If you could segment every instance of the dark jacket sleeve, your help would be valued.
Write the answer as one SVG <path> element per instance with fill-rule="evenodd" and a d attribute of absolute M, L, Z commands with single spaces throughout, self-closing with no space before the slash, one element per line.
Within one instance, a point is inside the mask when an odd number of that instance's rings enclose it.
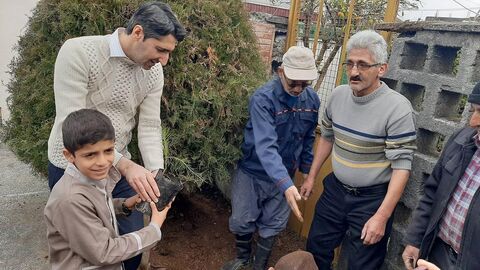
<path fill-rule="evenodd" d="M 315 138 L 315 133 L 316 125 L 313 125 L 308 131 L 306 134 L 304 138 L 301 156 L 299 171 L 304 174 L 308 174 L 310 170 L 313 159 L 313 146 Z"/>
<path fill-rule="evenodd" d="M 431 175 L 427 179 L 424 184 L 424 194 L 421 198 L 414 212 L 405 237 L 405 243 L 420 248 L 421 243 L 427 229 L 431 215 L 432 206 L 437 199 L 435 196 L 437 189 L 441 181 L 442 181 L 443 161 L 448 151 L 449 146 L 454 142 L 454 138 L 458 135 L 457 131 L 449 140 L 445 146 L 443 151 L 434 168 Z"/>
<path fill-rule="evenodd" d="M 261 163 L 267 174 L 281 191 L 285 192 L 289 187 L 293 185 L 293 182 L 289 175 L 287 170 L 282 161 L 282 158 L 278 152 L 277 135 L 275 128 L 275 119 L 262 100 L 260 96 L 255 95 L 251 97 L 249 109 L 253 130 L 256 153 Z"/>

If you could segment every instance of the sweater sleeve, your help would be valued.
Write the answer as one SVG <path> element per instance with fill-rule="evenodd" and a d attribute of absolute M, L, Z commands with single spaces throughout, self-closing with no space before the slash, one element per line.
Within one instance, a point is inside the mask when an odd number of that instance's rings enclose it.
<path fill-rule="evenodd" d="M 81 44 L 75 39 L 71 40 L 67 40 L 60 49 L 55 62 L 54 73 L 54 79 L 53 86 L 56 112 L 54 125 L 53 125 L 48 143 L 48 153 L 49 161 L 59 168 L 67 165 L 63 165 L 66 161 L 61 153 L 63 148 L 62 125 L 67 115 L 72 112 L 86 107 L 86 102 L 89 67 L 88 64 L 88 58 L 85 53 L 81 50 Z"/>
<path fill-rule="evenodd" d="M 60 49 L 56 59 L 54 71 L 54 92 L 56 113 L 54 126 L 53 126 L 49 141 L 49 158 L 59 159 L 63 161 L 63 156 L 58 156 L 61 151 L 59 148 L 63 148 L 61 127 L 66 117 L 72 112 L 81 109 L 87 108 L 87 101 L 90 66 L 90 60 L 87 52 L 83 47 L 82 42 L 78 39 L 68 39 Z M 114 166 L 121 159 L 122 155 L 115 148 L 115 153 Z M 58 160 L 51 160 L 54 164 L 58 165 Z"/>
<path fill-rule="evenodd" d="M 412 110 L 410 106 L 402 103 L 401 111 L 394 110 L 391 120 L 387 124 L 387 133 L 385 153 L 387 159 L 391 161 L 391 169 L 401 169 L 410 170 L 413 157 L 413 153 L 416 148 L 415 144 L 416 136 L 416 132 Z"/>
<path fill-rule="evenodd" d="M 332 109 L 331 111 L 332 97 L 334 95 L 331 95 L 329 100 L 327 102 L 321 121 L 321 126 L 320 124 L 321 132 L 321 136 L 327 140 L 331 142 L 333 142 L 334 138 L 333 126 L 332 117 Z"/>
<path fill-rule="evenodd" d="M 162 139 L 162 133 L 160 113 L 162 92 L 164 83 L 163 71 L 161 65 L 156 71 L 152 70 L 149 72 L 156 72 L 160 73 L 155 75 L 160 77 L 158 78 L 156 84 L 144 99 L 140 105 L 139 113 L 138 136 L 138 144 L 142 157 L 146 169 L 152 171 L 160 169 L 164 169 L 163 144 Z"/>
<path fill-rule="evenodd" d="M 89 71 L 88 56 L 83 52 L 80 42 L 73 40 L 67 40 L 61 48 L 56 59 L 54 71 L 54 89 L 56 113 L 56 120 L 62 123 L 68 114 L 72 112 L 86 107 L 86 99 L 88 92 L 87 88 Z"/>
<path fill-rule="evenodd" d="M 60 234 L 69 243 L 69 247 L 76 253 L 86 260 L 95 265 L 111 265 L 132 257 L 154 246 L 161 238 L 160 228 L 155 224 L 151 224 L 140 230 L 120 236 L 112 236 L 108 228 L 104 227 L 102 221 L 97 215 L 90 201 L 82 195 L 78 194 L 74 194 L 68 198 L 65 202 L 58 204 L 58 211 L 53 211 L 54 215 L 52 219 L 53 224 Z"/>

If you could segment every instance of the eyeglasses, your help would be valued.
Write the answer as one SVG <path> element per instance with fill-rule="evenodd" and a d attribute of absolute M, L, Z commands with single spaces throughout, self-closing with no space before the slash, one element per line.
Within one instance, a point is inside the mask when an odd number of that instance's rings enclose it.
<path fill-rule="evenodd" d="M 342 64 L 348 71 L 350 71 L 356 66 L 358 71 L 366 71 L 371 68 L 374 67 L 382 65 L 382 63 L 369 64 L 362 62 L 357 63 L 351 62 L 346 62 Z"/>
<path fill-rule="evenodd" d="M 301 81 L 291 80 L 284 76 L 286 83 L 290 88 L 294 88 L 298 86 L 299 86 L 303 89 L 312 84 L 312 81 Z"/>

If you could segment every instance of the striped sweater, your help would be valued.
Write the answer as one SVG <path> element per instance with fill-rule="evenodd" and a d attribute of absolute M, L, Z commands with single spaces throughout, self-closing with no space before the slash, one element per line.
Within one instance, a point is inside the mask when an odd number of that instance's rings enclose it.
<path fill-rule="evenodd" d="M 333 142 L 332 157 L 333 170 L 337 178 L 345 184 L 356 187 L 362 187 L 389 182 L 392 174 L 392 169 L 403 169 L 410 170 L 416 138 L 413 111 L 410 103 L 405 97 L 391 89 L 382 82 L 381 86 L 371 94 L 361 97 L 354 96 L 351 89 L 348 85 L 343 85 L 334 89 L 326 106 L 321 125 L 322 137 Z"/>

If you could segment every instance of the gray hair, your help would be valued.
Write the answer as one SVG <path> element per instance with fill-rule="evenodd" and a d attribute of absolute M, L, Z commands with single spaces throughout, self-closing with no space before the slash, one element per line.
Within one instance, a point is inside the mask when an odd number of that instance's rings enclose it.
<path fill-rule="evenodd" d="M 182 41 L 186 35 L 186 31 L 182 24 L 178 20 L 176 16 L 171 9 L 169 5 L 161 2 L 153 2 L 149 3 L 145 3 L 139 7 L 139 8 L 130 19 L 126 27 L 127 34 L 131 34 L 135 25 L 141 25 L 144 32 L 144 39 L 153 38 L 157 38 L 171 34 L 176 38 L 178 42 Z"/>
<path fill-rule="evenodd" d="M 386 42 L 382 36 L 376 32 L 372 30 L 364 30 L 357 33 L 351 36 L 351 37 L 348 41 L 346 46 L 347 54 L 353 49 L 368 49 L 377 63 L 387 63 L 388 57 L 387 46 Z"/>

